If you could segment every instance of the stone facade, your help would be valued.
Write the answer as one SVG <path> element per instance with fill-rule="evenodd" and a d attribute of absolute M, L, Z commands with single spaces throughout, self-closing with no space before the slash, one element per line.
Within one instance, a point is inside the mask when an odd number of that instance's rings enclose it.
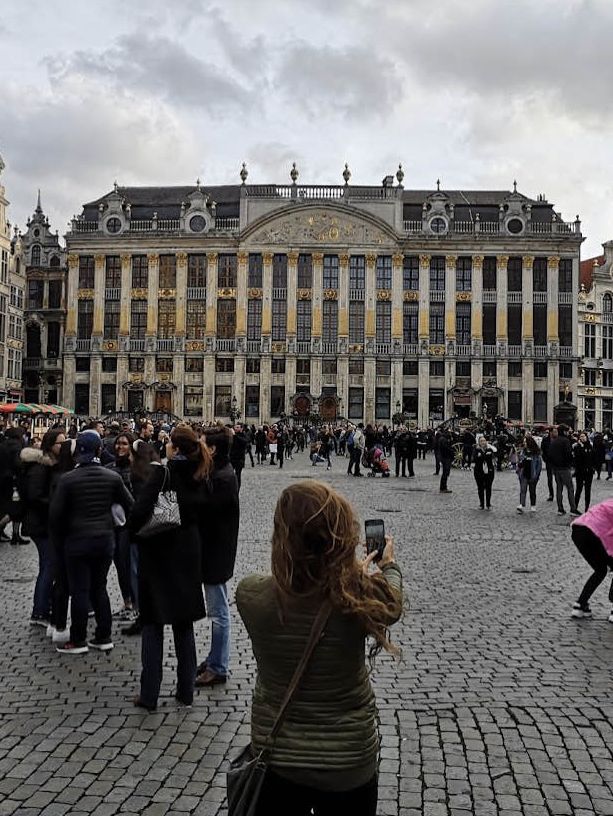
<path fill-rule="evenodd" d="M 582 370 L 578 390 L 578 425 L 582 428 L 594 428 L 601 430 L 613 428 L 613 240 L 603 244 L 605 253 L 603 258 L 594 259 L 589 292 L 583 286 L 579 294 L 578 314 L 579 318 L 578 356 L 582 359 Z"/>
<path fill-rule="evenodd" d="M 580 222 L 565 223 L 544 198 L 530 199 L 516 191 L 405 191 L 401 168 L 378 187 L 352 187 L 346 168 L 343 186 L 298 185 L 295 167 L 290 185 L 247 185 L 244 167 L 240 185 L 219 187 L 116 188 L 85 207 L 67 235 L 68 269 L 64 364 L 64 401 L 82 414 L 103 415 L 119 410 L 159 409 L 183 416 L 227 419 L 234 405 L 247 420 L 258 423 L 285 414 L 319 412 L 322 417 L 388 422 L 400 411 L 420 426 L 458 414 L 502 414 L 527 422 L 552 421 L 554 407 L 563 391 L 577 392 L 577 314 L 574 305 L 579 287 Z"/>
<path fill-rule="evenodd" d="M 12 236 L 8 215 L 9 202 L 6 198 L 5 188 L 0 181 L 0 402 L 13 402 L 22 400 L 23 311 L 25 282 L 21 240 L 17 232 Z M 4 164 L 0 156 L 0 177 L 4 168 Z"/>

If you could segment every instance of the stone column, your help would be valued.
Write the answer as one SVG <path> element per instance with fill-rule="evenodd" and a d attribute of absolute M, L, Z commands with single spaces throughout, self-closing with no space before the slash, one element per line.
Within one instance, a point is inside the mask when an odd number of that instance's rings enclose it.
<path fill-rule="evenodd" d="M 366 346 L 370 345 L 368 341 L 374 342 L 376 333 L 376 254 L 370 252 L 366 257 L 365 296 L 365 332 Z M 366 405 L 368 399 L 365 392 L 365 397 Z M 374 408 L 372 412 L 372 417 L 374 417 Z"/>
<path fill-rule="evenodd" d="M 393 358 L 391 362 L 391 409 L 392 417 L 396 412 L 396 403 L 399 401 L 402 407 L 403 403 L 403 362 L 402 358 Z"/>
<path fill-rule="evenodd" d="M 375 400 L 376 378 L 376 361 L 374 356 L 369 356 L 364 358 L 364 417 L 365 423 L 374 423 L 375 419 Z"/>
<path fill-rule="evenodd" d="M 475 255 L 472 260 L 472 296 L 471 319 L 471 335 L 474 340 L 481 341 L 483 336 L 483 304 L 482 300 L 483 266 L 483 255 Z"/>
<path fill-rule="evenodd" d="M 348 341 L 348 308 L 349 286 L 349 256 L 346 252 L 339 255 L 339 272 L 338 317 L 338 337 Z"/>
<path fill-rule="evenodd" d="M 146 334 L 149 336 L 157 337 L 158 325 L 158 308 L 159 286 L 159 254 L 153 253 L 148 255 L 148 298 L 147 329 Z"/>
<path fill-rule="evenodd" d="M 172 412 L 181 417 L 184 417 L 184 402 L 185 372 L 184 355 L 176 354 L 173 360 L 173 382 L 177 387 L 172 393 Z M 178 279 L 177 281 L 177 290 L 178 288 Z"/>
<path fill-rule="evenodd" d="M 456 334 L 456 272 L 457 256 L 453 255 L 447 255 L 445 259 L 445 336 L 447 340 L 455 340 Z"/>
<path fill-rule="evenodd" d="M 508 256 L 497 256 L 497 295 L 496 326 L 496 334 L 497 340 L 502 340 L 506 341 L 508 336 L 508 329 L 507 325 L 508 319 L 508 306 L 507 302 L 508 280 L 508 274 L 507 270 L 508 262 Z"/>
<path fill-rule="evenodd" d="M 508 403 L 508 364 L 506 360 L 499 360 L 497 363 L 497 384 L 504 394 L 499 399 L 498 412 L 504 416 L 506 416 Z"/>
<path fill-rule="evenodd" d="M 547 372 L 547 417 L 548 423 L 553 424 L 553 408 L 559 401 L 559 362 L 557 358 L 554 360 L 549 360 Z"/>
<path fill-rule="evenodd" d="M 121 290 L 119 335 L 124 337 L 129 336 L 130 328 L 131 296 L 131 255 L 127 254 L 121 255 Z M 120 396 L 118 392 L 116 405 L 121 405 Z"/>
<path fill-rule="evenodd" d="M 246 407 L 245 402 L 245 389 L 246 367 L 246 357 L 244 353 L 237 353 L 234 358 L 233 391 L 233 396 L 236 396 L 238 409 L 241 413 L 242 417 L 244 421 Z"/>
<path fill-rule="evenodd" d="M 49 309 L 49 281 L 45 280 L 43 283 L 43 309 Z M 27 298 L 27 292 L 26 295 Z"/>
<path fill-rule="evenodd" d="M 313 272 L 312 305 L 312 339 L 321 341 L 322 331 L 323 274 L 323 253 L 318 252 L 312 254 Z"/>
<path fill-rule="evenodd" d="M 429 360 L 426 358 L 418 360 L 418 422 L 419 426 L 424 428 L 428 426 L 429 422 Z"/>
<path fill-rule="evenodd" d="M 429 317 L 430 307 L 429 300 L 430 280 L 429 276 L 430 272 L 430 263 L 431 255 L 420 255 L 419 266 L 419 310 L 418 331 L 420 340 L 428 340 L 430 332 L 429 325 Z"/>
<path fill-rule="evenodd" d="M 533 337 L 533 270 L 534 256 L 523 256 L 522 261 L 522 309 L 523 313 L 522 328 L 522 339 L 532 341 Z"/>
<path fill-rule="evenodd" d="M 187 253 L 183 252 L 178 252 L 176 256 L 176 294 L 175 303 L 176 307 L 175 328 L 175 333 L 176 337 L 184 338 L 186 331 L 186 314 L 187 292 Z M 183 410 L 183 400 L 181 397 L 181 411 L 174 412 L 182 416 Z"/>
<path fill-rule="evenodd" d="M 337 362 L 337 394 L 341 401 L 339 414 L 347 418 L 349 403 L 348 399 L 349 395 L 349 355 L 344 353 L 339 355 Z"/>
<path fill-rule="evenodd" d="M 269 422 L 270 418 L 270 400 L 271 378 L 271 358 L 269 354 L 265 354 L 261 356 L 260 367 L 260 418 L 263 423 Z"/>
<path fill-rule="evenodd" d="M 263 255 L 263 288 L 262 311 L 262 337 L 270 339 L 272 331 L 272 271 L 273 253 L 265 252 Z"/>
<path fill-rule="evenodd" d="M 524 358 L 522 368 L 522 419 L 526 425 L 531 425 L 534 421 L 534 359 Z"/>
<path fill-rule="evenodd" d="M 236 338 L 240 337 L 245 338 L 247 333 L 247 288 L 248 266 L 248 253 L 244 252 L 239 252 L 237 256 L 237 292 L 236 315 Z M 241 401 L 240 397 L 237 393 L 237 400 Z M 244 402 L 244 392 L 241 400 Z"/>
<path fill-rule="evenodd" d="M 215 337 L 216 333 L 217 311 L 217 289 L 218 267 L 218 252 L 207 252 L 206 299 L 206 333 L 207 337 Z M 207 404 L 207 409 L 212 410 L 208 417 L 209 419 L 213 417 L 212 408 L 212 404 Z"/>
<path fill-rule="evenodd" d="M 290 354 L 286 356 L 285 385 L 285 390 L 286 402 L 289 406 L 289 400 L 296 392 L 296 372 L 297 366 L 295 354 Z M 262 398 L 262 385 L 260 385 L 260 405 Z M 260 409 L 260 417 L 262 413 Z"/>
<path fill-rule="evenodd" d="M 65 337 L 71 336 L 75 338 L 77 329 L 77 309 L 78 305 L 77 298 L 78 283 L 79 255 L 70 253 L 68 256 L 68 275 L 66 299 L 66 307 L 67 311 L 65 325 Z M 73 393 L 71 399 L 75 398 Z"/>
<path fill-rule="evenodd" d="M 204 418 L 205 422 L 211 422 L 215 417 L 215 356 L 212 352 L 204 354 L 203 371 L 204 403 Z M 217 279 L 215 275 L 214 279 L 215 285 Z M 218 260 L 215 257 L 215 266 Z"/>
<path fill-rule="evenodd" d="M 75 402 L 75 378 L 76 364 L 74 354 L 64 355 L 63 362 L 63 395 L 64 403 L 66 406 L 74 408 Z"/>
<path fill-rule="evenodd" d="M 145 368 L 143 377 L 146 384 L 150 385 L 157 379 L 155 365 L 155 354 L 151 353 L 147 353 L 145 356 Z M 143 405 L 146 410 L 151 411 L 155 409 L 155 389 L 147 388 L 143 394 Z"/>
<path fill-rule="evenodd" d="M 402 279 L 403 271 L 403 253 L 395 253 L 392 257 L 392 345 L 393 348 L 396 341 L 403 342 L 403 283 Z M 397 398 L 394 398 L 394 405 Z"/>
<path fill-rule="evenodd" d="M 294 251 L 287 252 L 287 262 L 288 266 L 287 273 L 287 334 L 289 338 L 295 339 L 297 328 L 297 272 L 299 252 Z M 295 390 L 295 377 L 292 386 Z"/>
<path fill-rule="evenodd" d="M 127 391 L 123 388 L 123 384 L 128 381 L 129 377 L 128 362 L 128 355 L 125 353 L 118 353 L 117 358 L 116 397 L 116 405 L 118 406 L 118 410 L 127 410 Z"/>
<path fill-rule="evenodd" d="M 549 257 L 547 260 L 547 338 L 549 343 L 553 342 L 558 343 L 558 303 L 559 281 L 559 257 Z"/>
<path fill-rule="evenodd" d="M 93 330 L 91 335 L 101 337 L 103 334 L 104 322 L 105 288 L 105 257 L 102 253 L 95 256 L 94 296 Z"/>
<path fill-rule="evenodd" d="M 101 354 L 95 353 L 90 356 L 90 380 L 89 385 L 90 391 L 89 395 L 90 407 L 90 415 L 96 417 L 100 415 L 101 381 Z"/>

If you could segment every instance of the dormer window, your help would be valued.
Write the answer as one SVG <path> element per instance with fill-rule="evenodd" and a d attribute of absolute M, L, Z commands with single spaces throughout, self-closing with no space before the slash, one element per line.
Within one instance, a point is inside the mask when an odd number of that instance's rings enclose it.
<path fill-rule="evenodd" d="M 40 265 L 41 261 L 41 249 L 40 245 L 33 245 L 31 252 L 31 263 L 34 267 Z"/>
<path fill-rule="evenodd" d="M 602 308 L 603 313 L 609 313 L 613 312 L 613 296 L 609 293 L 605 293 L 603 297 Z"/>

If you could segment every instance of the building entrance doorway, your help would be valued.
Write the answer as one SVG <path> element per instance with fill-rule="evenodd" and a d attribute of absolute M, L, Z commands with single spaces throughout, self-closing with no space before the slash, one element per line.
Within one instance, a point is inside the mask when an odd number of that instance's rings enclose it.
<path fill-rule="evenodd" d="M 163 412 L 168 413 L 172 413 L 172 395 L 170 391 L 156 391 L 155 396 L 155 406 L 154 410 Z"/>

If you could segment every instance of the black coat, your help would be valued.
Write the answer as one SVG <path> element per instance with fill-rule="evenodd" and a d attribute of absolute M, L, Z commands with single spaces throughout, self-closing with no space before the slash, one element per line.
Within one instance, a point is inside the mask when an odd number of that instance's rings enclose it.
<path fill-rule="evenodd" d="M 487 476 L 493 479 L 495 471 L 494 460 L 494 456 L 495 452 L 492 447 L 488 446 L 485 450 L 479 446 L 476 446 L 473 452 L 474 476 L 477 481 Z"/>
<path fill-rule="evenodd" d="M 13 489 L 17 486 L 20 464 L 19 459 L 22 448 L 22 442 L 16 439 L 10 438 L 4 440 L 0 445 L 0 518 L 8 513 L 17 520 L 18 516 L 12 500 L 13 496 Z"/>
<path fill-rule="evenodd" d="M 239 525 L 239 502 L 238 485 L 234 471 L 228 460 L 224 462 L 217 462 L 207 484 L 207 490 L 203 496 L 203 502 L 199 512 L 199 527 L 202 544 L 202 580 L 204 584 L 223 584 L 233 576 L 236 557 Z"/>
<path fill-rule="evenodd" d="M 24 472 L 24 492 L 25 510 L 23 531 L 34 539 L 49 537 L 49 525 L 48 521 L 50 498 L 53 488 L 60 476 L 56 463 L 41 451 L 33 448 L 24 448 L 21 455 Z"/>
<path fill-rule="evenodd" d="M 249 437 L 243 432 L 235 432 L 232 441 L 230 452 L 230 459 L 232 464 L 235 469 L 244 467 L 247 448 L 250 443 Z"/>
<path fill-rule="evenodd" d="M 166 485 L 177 493 L 181 517 L 181 527 L 175 531 L 137 540 L 139 555 L 138 583 L 139 589 L 139 614 L 143 624 L 185 624 L 206 617 L 201 578 L 201 547 L 197 524 L 197 508 L 205 486 L 193 478 L 194 466 L 191 462 L 180 460 L 171 460 L 168 466 L 169 480 Z M 166 471 L 164 466 L 155 463 L 151 466 L 151 477 L 143 484 L 129 521 L 131 532 L 136 533 L 150 517 L 163 484 Z"/>
<path fill-rule="evenodd" d="M 585 476 L 594 473 L 594 451 L 589 442 L 585 443 L 578 442 L 574 444 L 572 449 L 574 465 L 576 473 L 580 473 Z"/>

